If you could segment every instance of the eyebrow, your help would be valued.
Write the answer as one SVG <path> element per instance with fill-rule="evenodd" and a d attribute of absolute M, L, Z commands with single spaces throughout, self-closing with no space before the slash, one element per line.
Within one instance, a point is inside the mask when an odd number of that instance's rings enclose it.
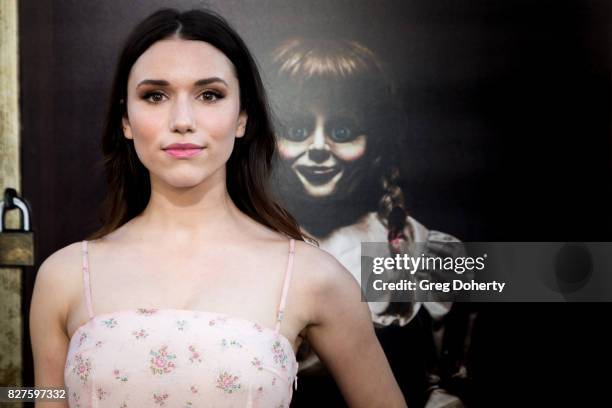
<path fill-rule="evenodd" d="M 194 82 L 194 86 L 202 86 L 207 85 L 218 82 L 222 83 L 229 87 L 226 81 L 218 77 L 212 77 L 200 79 Z M 136 87 L 137 88 L 143 85 L 168 86 L 171 84 L 168 81 L 160 79 L 146 79 L 141 81 L 140 81 Z"/>

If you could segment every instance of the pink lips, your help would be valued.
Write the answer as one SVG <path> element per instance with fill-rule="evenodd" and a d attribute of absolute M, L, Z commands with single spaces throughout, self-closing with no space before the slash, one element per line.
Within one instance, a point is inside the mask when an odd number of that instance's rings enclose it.
<path fill-rule="evenodd" d="M 204 148 L 201 146 L 189 143 L 176 143 L 168 146 L 163 149 L 166 153 L 172 156 L 178 158 L 187 158 L 192 157 L 200 153 Z"/>
<path fill-rule="evenodd" d="M 202 147 L 198 149 L 166 149 L 165 151 L 172 156 L 179 158 L 186 158 L 191 157 L 196 155 L 202 151 Z"/>

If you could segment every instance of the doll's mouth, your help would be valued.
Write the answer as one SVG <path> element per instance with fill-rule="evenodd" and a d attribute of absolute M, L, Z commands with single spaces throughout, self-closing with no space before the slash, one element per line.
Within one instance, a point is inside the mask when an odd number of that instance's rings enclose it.
<path fill-rule="evenodd" d="M 310 166 L 300 165 L 295 167 L 297 172 L 299 172 L 303 177 L 307 179 L 309 183 L 316 185 L 320 185 L 325 184 L 335 177 L 342 169 L 338 166 Z"/>

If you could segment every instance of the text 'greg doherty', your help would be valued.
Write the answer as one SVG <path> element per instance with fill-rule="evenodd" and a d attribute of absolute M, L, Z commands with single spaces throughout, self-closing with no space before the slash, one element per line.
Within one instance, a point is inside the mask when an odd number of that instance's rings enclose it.
<path fill-rule="evenodd" d="M 461 280 L 453 280 L 451 288 L 451 282 L 433 282 L 426 280 L 415 282 L 407 280 L 402 280 L 394 282 L 385 282 L 381 280 L 375 280 L 373 283 L 373 288 L 378 291 L 414 291 L 418 290 L 425 291 L 435 291 L 447 293 L 451 291 L 495 291 L 501 293 L 504 289 L 506 283 L 494 281 L 490 282 L 477 282 L 473 280 L 469 282 L 465 282 Z"/>

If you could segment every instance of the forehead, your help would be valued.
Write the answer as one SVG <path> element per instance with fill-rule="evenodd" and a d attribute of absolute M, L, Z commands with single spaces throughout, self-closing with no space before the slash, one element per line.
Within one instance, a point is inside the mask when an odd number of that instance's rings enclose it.
<path fill-rule="evenodd" d="M 228 84 L 237 83 L 234 67 L 232 63 L 220 50 L 208 43 L 202 41 L 188 40 L 174 38 L 159 41 L 150 46 L 136 61 L 131 70 L 128 82 L 131 86 L 144 79 L 165 79 L 172 84 L 184 82 L 190 84 L 195 80 L 215 76 L 224 79 Z"/>

